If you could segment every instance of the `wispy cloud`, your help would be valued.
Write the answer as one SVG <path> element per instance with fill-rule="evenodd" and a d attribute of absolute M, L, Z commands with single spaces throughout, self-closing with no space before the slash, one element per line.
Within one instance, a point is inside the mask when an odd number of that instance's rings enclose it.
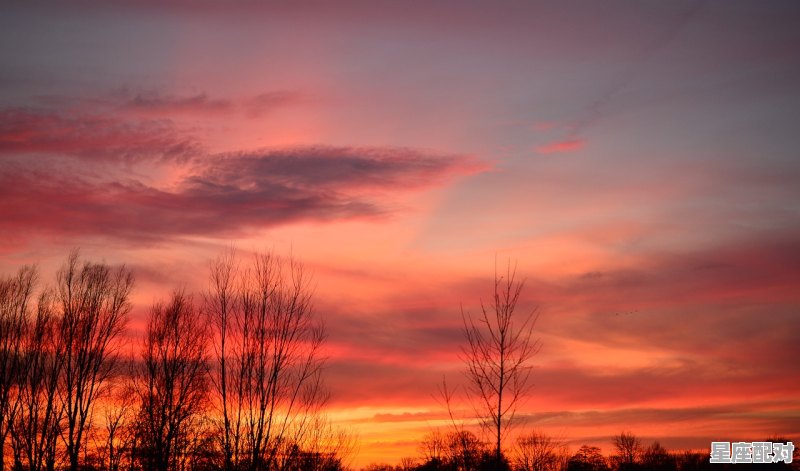
<path fill-rule="evenodd" d="M 298 91 L 286 90 L 280 90 L 263 93 L 255 96 L 243 102 L 243 107 L 247 116 L 254 118 L 262 116 L 289 105 L 301 103 L 308 101 L 308 97 L 304 94 Z"/>
<path fill-rule="evenodd" d="M 184 115 L 200 117 L 204 116 L 211 117 L 234 113 L 242 113 L 249 118 L 257 118 L 288 106 L 309 101 L 309 95 L 296 90 L 279 90 L 269 91 L 249 97 L 239 99 L 231 98 L 213 98 L 204 92 L 188 95 L 181 95 L 163 94 L 156 91 L 139 92 L 134 94 L 124 90 L 115 94 L 115 98 L 121 101 L 122 108 L 139 113 L 160 116 Z"/>
<path fill-rule="evenodd" d="M 200 163 L 201 173 L 189 180 L 199 185 L 217 185 L 256 188 L 263 185 L 279 185 L 295 188 L 341 191 L 384 188 L 391 189 L 424 187 L 434 184 L 451 175 L 471 173 L 482 170 L 486 166 L 473 159 L 462 156 L 435 155 L 411 149 L 395 148 L 371 148 L 315 146 L 222 155 Z"/>
<path fill-rule="evenodd" d="M 311 102 L 310 94 L 296 90 L 273 90 L 246 97 L 214 97 L 205 92 L 189 94 L 181 94 L 163 93 L 157 90 L 138 91 L 134 92 L 125 88 L 115 91 L 103 101 L 124 111 L 148 117 L 201 117 L 212 118 L 220 116 L 235 114 L 242 114 L 249 118 L 258 118 L 293 105 Z M 102 101 L 95 98 L 95 102 Z"/>
<path fill-rule="evenodd" d="M 5 166 L 0 173 L 0 197 L 6 202 L 0 215 L 5 221 L 3 231 L 25 231 L 31 234 L 110 236 L 132 240 L 153 240 L 182 235 L 217 235 L 232 236 L 261 228 L 302 220 L 327 221 L 383 215 L 391 210 L 385 195 L 439 184 L 447 177 L 471 173 L 481 168 L 473 159 L 453 156 L 441 156 L 401 149 L 310 147 L 223 156 L 194 160 L 191 170 L 179 177 L 170 188 L 155 187 L 136 180 L 97 180 L 64 170 L 36 168 L 23 164 Z"/>
<path fill-rule="evenodd" d="M 124 120 L 111 115 L 22 108 L 0 109 L 0 155 L 39 154 L 52 154 L 101 161 L 130 163 L 144 160 L 167 161 L 185 161 L 201 153 L 204 147 L 190 135 L 177 129 L 170 121 L 145 119 L 141 120 Z"/>
<path fill-rule="evenodd" d="M 582 149 L 584 145 L 584 140 L 575 138 L 573 139 L 569 139 L 553 142 L 535 148 L 537 152 L 542 154 L 561 153 L 576 151 Z"/>
<path fill-rule="evenodd" d="M 162 95 L 156 92 L 141 92 L 125 101 L 124 106 L 141 112 L 155 114 L 181 114 L 204 115 L 217 115 L 233 111 L 234 106 L 231 100 L 210 98 L 204 93 L 187 96 Z"/>
<path fill-rule="evenodd" d="M 405 148 L 308 146 L 210 155 L 201 140 L 166 116 L 174 114 L 219 114 L 242 108 L 248 114 L 258 114 L 300 99 L 296 92 L 269 92 L 244 101 L 211 98 L 204 93 L 188 96 L 161 94 L 156 92 L 132 94 L 123 89 L 108 96 L 76 100 L 48 98 L 49 108 L 8 108 L 0 110 L 0 182 L 0 197 L 6 202 L 0 210 L 4 233 L 23 231 L 31 235 L 106 236 L 133 241 L 156 240 L 185 235 L 235 236 L 264 228 L 301 220 L 329 221 L 385 215 L 393 211 L 398 193 L 439 185 L 450 177 L 478 172 L 485 168 L 478 160 L 462 155 L 445 155 Z M 102 167 L 80 164 L 86 162 L 103 163 Z"/>

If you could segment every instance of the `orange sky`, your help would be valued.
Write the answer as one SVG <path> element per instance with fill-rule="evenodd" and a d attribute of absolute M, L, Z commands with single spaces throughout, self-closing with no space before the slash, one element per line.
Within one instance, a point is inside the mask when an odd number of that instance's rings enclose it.
<path fill-rule="evenodd" d="M 670 447 L 704 448 L 712 440 L 751 440 L 773 435 L 800 437 L 800 293 L 800 162 L 797 158 L 799 9 L 795 3 L 719 2 L 624 3 L 566 2 L 428 2 L 412 4 L 383 1 L 222 6 L 217 4 L 2 5 L 0 12 L 0 96 L 0 273 L 11 273 L 24 263 L 38 263 L 47 278 L 75 246 L 86 258 L 130 265 L 137 276 L 134 315 L 141 319 L 151 304 L 177 286 L 203 290 L 209 261 L 232 243 L 243 252 L 268 249 L 300 258 L 315 275 L 315 306 L 328 327 L 330 416 L 361 439 L 354 465 L 415 455 L 419 438 L 444 422 L 444 409 L 433 397 L 444 374 L 454 386 L 462 382 L 460 304 L 473 312 L 489 296 L 495 261 L 515 260 L 526 281 L 524 308 L 539 308 L 538 333 L 543 345 L 534 362 L 534 388 L 520 416 L 520 429 L 536 426 L 577 446 L 587 442 L 609 449 L 609 436 L 626 428 Z"/>

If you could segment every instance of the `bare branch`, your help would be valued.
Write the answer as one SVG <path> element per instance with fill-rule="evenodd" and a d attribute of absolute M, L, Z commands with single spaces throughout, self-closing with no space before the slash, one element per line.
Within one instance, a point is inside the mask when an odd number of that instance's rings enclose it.
<path fill-rule="evenodd" d="M 476 318 L 461 308 L 464 335 L 466 342 L 461 351 L 474 407 L 484 426 L 493 431 L 495 438 L 495 456 L 499 463 L 502 456 L 502 440 L 512 426 L 515 413 L 531 386 L 529 382 L 531 368 L 530 361 L 540 348 L 539 340 L 533 337 L 533 330 L 538 316 L 536 308 L 520 319 L 516 311 L 525 282 L 516 280 L 516 265 L 509 262 L 504 276 L 495 271 L 493 302 L 488 305 L 481 300 L 481 314 Z"/>

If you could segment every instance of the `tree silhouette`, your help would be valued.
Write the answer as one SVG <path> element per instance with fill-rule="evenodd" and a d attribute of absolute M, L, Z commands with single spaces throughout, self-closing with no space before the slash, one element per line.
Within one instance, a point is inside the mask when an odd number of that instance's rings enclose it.
<path fill-rule="evenodd" d="M 422 455 L 422 462 L 413 468 L 422 471 L 433 471 L 437 470 L 456 471 L 486 471 L 511 470 L 510 464 L 503 458 L 499 463 L 496 459 L 493 448 L 489 447 L 472 432 L 461 427 L 445 434 L 436 429 L 425 436 L 419 446 L 419 450 Z"/>
<path fill-rule="evenodd" d="M 670 455 L 666 449 L 657 441 L 656 441 L 644 450 L 641 456 L 641 464 L 644 469 L 655 471 L 674 471 L 676 468 L 676 461 L 674 457 Z"/>
<path fill-rule="evenodd" d="M 268 254 L 256 255 L 251 265 L 240 271 L 232 257 L 212 269 L 212 285 L 201 310 L 195 308 L 190 296 L 177 290 L 166 303 L 153 305 L 140 360 L 128 368 L 117 355 L 129 311 L 133 276 L 128 269 L 81 261 L 76 249 L 58 271 L 55 286 L 42 290 L 35 304 L 36 269 L 26 266 L 13 276 L 0 279 L 0 468 L 36 471 L 61 469 L 158 470 L 224 469 L 341 470 L 344 459 L 355 447 L 352 435 L 334 426 L 321 412 L 326 399 L 321 380 L 323 328 L 312 310 L 310 281 L 298 262 Z M 213 345 L 217 362 L 210 376 L 208 352 Z M 220 421 L 212 413 L 211 404 L 220 404 Z M 209 384 L 212 377 L 217 395 L 212 397 Z M 203 321 L 213 321 L 214 336 Z M 120 386 L 132 381 L 132 390 L 122 390 Z"/>
<path fill-rule="evenodd" d="M 613 459 L 616 461 L 620 470 L 630 470 L 635 469 L 639 462 L 642 452 L 642 448 L 641 441 L 631 432 L 622 431 L 619 435 L 614 436 L 612 440 L 614 446 L 616 450 L 616 454 Z"/>
<path fill-rule="evenodd" d="M 481 313 L 476 320 L 462 308 L 463 331 L 468 344 L 461 350 L 466 364 L 470 390 L 475 401 L 475 409 L 485 425 L 492 430 L 495 440 L 495 458 L 499 464 L 502 459 L 502 439 L 511 426 L 517 408 L 524 394 L 529 390 L 530 360 L 539 350 L 539 341 L 533 338 L 533 328 L 537 319 L 536 310 L 521 316 L 515 311 L 525 282 L 516 280 L 516 266 L 512 269 L 510 261 L 504 276 L 495 272 L 493 302 L 488 306 L 481 300 Z"/>
<path fill-rule="evenodd" d="M 532 431 L 517 437 L 516 444 L 514 451 L 514 457 L 515 469 L 522 471 L 559 471 L 566 462 L 568 458 L 566 445 L 541 432 L 536 431 Z"/>
<path fill-rule="evenodd" d="M 354 436 L 345 430 L 335 427 L 328 418 L 322 415 L 317 415 L 303 425 L 306 430 L 301 436 L 302 441 L 296 444 L 299 452 L 293 462 L 280 467 L 279 469 L 305 471 L 338 471 L 345 468 L 344 462 L 353 452 L 356 446 Z"/>
<path fill-rule="evenodd" d="M 600 448 L 593 446 L 584 445 L 569 459 L 567 467 L 568 471 L 607 471 L 609 468 L 606 460 L 602 454 Z"/>
<path fill-rule="evenodd" d="M 104 428 L 104 435 L 96 443 L 95 450 L 97 466 L 108 471 L 120 471 L 126 468 L 131 468 L 131 455 L 130 451 L 135 438 L 135 428 L 136 424 L 135 417 L 137 410 L 137 392 L 128 378 L 123 387 L 118 387 L 112 401 L 103 408 Z"/>
<path fill-rule="evenodd" d="M 57 445 L 62 433 L 64 408 L 59 396 L 59 390 L 64 362 L 66 345 L 60 333 L 61 320 L 57 313 L 54 296 L 51 291 L 44 291 L 39 298 L 35 316 L 28 324 L 24 340 L 21 361 L 23 373 L 20 378 L 18 408 L 11 431 L 11 443 L 14 459 L 14 468 L 33 471 L 54 470 L 57 460 Z"/>
<path fill-rule="evenodd" d="M 432 469 L 437 469 L 442 464 L 443 460 L 445 444 L 445 438 L 439 429 L 434 429 L 424 436 L 419 446 L 419 451 L 421 454 L 425 463 L 428 463 L 428 467 Z"/>
<path fill-rule="evenodd" d="M 449 433 L 446 437 L 445 444 L 445 454 L 446 460 L 457 471 L 477 470 L 485 452 L 485 446 L 474 433 L 464 430 Z"/>
<path fill-rule="evenodd" d="M 18 271 L 17 275 L 0 279 L 0 470 L 4 470 L 5 456 L 5 443 L 16 413 L 19 400 L 19 385 L 23 371 L 22 366 L 23 344 L 29 315 L 30 303 L 37 276 L 35 268 L 26 265 Z"/>
<path fill-rule="evenodd" d="M 133 274 L 123 266 L 113 271 L 108 265 L 80 261 L 78 251 L 74 250 L 57 274 L 56 297 L 61 313 L 59 333 L 65 344 L 62 372 L 63 376 L 59 394 L 63 402 L 65 423 L 63 431 L 70 471 L 77 471 L 87 428 L 92 415 L 94 403 L 103 390 L 106 380 L 112 375 L 116 358 L 114 341 L 124 329 L 131 306 L 129 297 L 133 284 Z"/>
<path fill-rule="evenodd" d="M 139 398 L 138 448 L 137 459 L 143 468 L 156 471 L 174 471 L 185 468 L 186 463 L 191 460 L 190 446 L 198 438 L 197 422 L 206 405 L 207 393 L 207 360 L 206 347 L 208 340 L 207 329 L 190 298 L 181 291 L 175 291 L 167 304 L 157 304 L 152 308 L 144 340 L 142 355 L 143 362 L 137 378 L 137 387 Z"/>
<path fill-rule="evenodd" d="M 218 258 L 211 268 L 211 284 L 204 306 L 214 331 L 215 368 L 212 377 L 222 419 L 219 425 L 224 468 L 230 470 L 244 467 L 251 470 L 272 468 L 282 452 L 303 441 L 314 432 L 314 418 L 325 399 L 321 381 L 322 360 L 320 350 L 325 337 L 322 325 L 315 317 L 312 304 L 312 291 L 302 265 L 292 259 L 284 259 L 270 253 L 257 254 L 250 265 L 243 269 L 232 251 Z"/>

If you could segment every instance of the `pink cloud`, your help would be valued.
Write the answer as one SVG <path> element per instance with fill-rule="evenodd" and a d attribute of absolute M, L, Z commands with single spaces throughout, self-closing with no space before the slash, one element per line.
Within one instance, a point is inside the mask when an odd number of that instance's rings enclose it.
<path fill-rule="evenodd" d="M 205 93 L 182 97 L 178 96 L 164 95 L 154 92 L 137 94 L 125 102 L 124 107 L 143 113 L 159 115 L 181 114 L 202 115 L 217 115 L 231 112 L 235 108 L 231 100 L 209 98 Z"/>
<path fill-rule="evenodd" d="M 573 138 L 560 141 L 553 142 L 542 146 L 536 147 L 536 152 L 544 154 L 573 152 L 582 149 L 584 146 L 584 140 L 582 139 Z"/>
<path fill-rule="evenodd" d="M 589 271 L 573 278 L 548 283 L 529 277 L 524 299 L 539 306 L 543 350 L 534 360 L 532 399 L 529 411 L 572 410 L 659 407 L 665 410 L 698 407 L 711 401 L 724 405 L 753 400 L 779 400 L 792 388 L 800 346 L 795 312 L 799 298 L 792 288 L 800 282 L 797 236 L 762 235 L 755 239 L 678 254 L 651 254 L 634 269 L 609 267 Z M 461 380 L 459 354 L 463 341 L 458 301 L 463 301 L 465 309 L 473 309 L 490 285 L 490 279 L 466 279 L 456 283 L 441 281 L 426 288 L 404 282 L 402 293 L 377 302 L 370 314 L 341 312 L 327 309 L 336 374 L 334 385 L 340 405 L 353 405 L 378 397 L 412 406 L 429 404 L 443 373 L 455 383 Z M 775 416 L 754 410 L 747 425 Z M 638 360 L 628 365 L 615 363 L 621 354 Z M 795 401 L 780 410 L 797 411 L 800 405 Z M 703 421 L 694 414 L 685 421 Z M 352 402 L 348 390 L 358 391 Z M 725 406 L 729 412 L 735 412 L 736 406 Z"/>
<path fill-rule="evenodd" d="M 271 112 L 277 109 L 293 104 L 301 103 L 307 101 L 307 97 L 303 94 L 297 91 L 286 90 L 263 93 L 244 101 L 243 106 L 247 115 L 252 118 L 256 118 Z"/>
<path fill-rule="evenodd" d="M 113 116 L 95 114 L 60 112 L 19 108 L 0 110 L 0 155 L 15 155 L 37 153 L 72 156 L 78 158 L 129 163 L 144 160 L 169 160 L 184 161 L 202 152 L 202 146 L 191 136 L 176 129 L 171 122 L 162 120 L 123 120 Z"/>
<path fill-rule="evenodd" d="M 23 231 L 31 235 L 109 236 L 130 241 L 157 240 L 179 235 L 196 234 L 226 236 L 240 235 L 254 229 L 274 226 L 300 220 L 328 221 L 352 218 L 373 217 L 390 212 L 384 195 L 438 185 L 449 177 L 472 173 L 482 167 L 471 158 L 433 155 L 404 149 L 310 147 L 217 157 L 194 161 L 192 170 L 179 177 L 171 189 L 157 188 L 135 180 L 97 180 L 55 165 L 43 168 L 20 162 L 0 169 L 0 197 L 5 203 L 0 210 L 4 232 Z"/>
<path fill-rule="evenodd" d="M 532 128 L 536 131 L 549 131 L 555 129 L 563 128 L 565 126 L 561 123 L 556 121 L 538 121 L 533 124 Z"/>

